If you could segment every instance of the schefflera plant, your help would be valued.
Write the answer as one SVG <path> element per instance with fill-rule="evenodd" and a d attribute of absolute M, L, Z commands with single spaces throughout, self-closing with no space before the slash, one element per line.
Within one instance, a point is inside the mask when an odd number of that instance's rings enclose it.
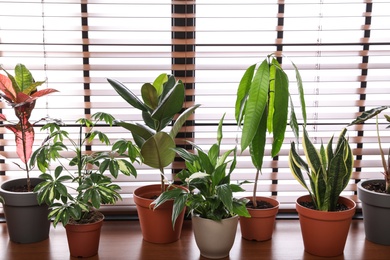
<path fill-rule="evenodd" d="M 255 209 L 257 205 L 256 196 L 258 179 L 262 169 L 263 162 L 267 140 L 267 135 L 272 134 L 272 146 L 271 157 L 277 156 L 281 148 L 283 143 L 288 122 L 297 139 L 299 135 L 299 130 L 298 123 L 289 89 L 289 80 L 287 75 L 279 63 L 275 54 L 269 54 L 261 63 L 252 65 L 248 67 L 241 79 L 237 92 L 235 107 L 235 118 L 239 127 L 242 128 L 241 140 L 241 153 L 249 147 L 252 163 L 256 170 L 252 202 Z M 295 73 L 301 108 L 303 123 L 306 124 L 306 109 L 303 86 L 301 76 L 298 69 L 294 63 L 292 63 Z"/>
<path fill-rule="evenodd" d="M 347 129 L 345 127 L 340 134 L 335 148 L 333 151 L 333 135 L 330 139 L 326 147 L 321 143 L 319 150 L 311 141 L 305 128 L 304 127 L 302 144 L 306 161 L 298 154 L 295 143 L 291 142 L 291 147 L 289 155 L 289 164 L 291 172 L 299 183 L 308 191 L 314 205 L 315 209 L 322 211 L 335 211 L 338 201 L 340 195 L 347 185 L 352 174 L 354 160 L 352 151 L 346 136 Z M 309 185 L 306 184 L 304 173 L 301 171 L 304 171 L 308 177 L 309 181 Z"/>
<path fill-rule="evenodd" d="M 37 99 L 58 91 L 55 89 L 49 88 L 38 90 L 37 88 L 45 83 L 45 81 L 35 81 L 32 74 L 26 66 L 22 64 L 17 64 L 14 70 L 15 76 L 12 75 L 3 68 L 1 68 L 7 75 L 0 74 L 0 97 L 4 100 L 12 107 L 19 122 L 16 123 L 9 121 L 4 114 L 0 114 L 0 120 L 3 121 L 3 126 L 13 132 L 15 136 L 16 150 L 18 156 L 24 165 L 23 166 L 15 163 L 18 167 L 25 171 L 27 176 L 27 190 L 32 191 L 30 179 L 30 169 L 28 162 L 32 153 L 35 136 L 34 125 L 38 122 L 32 123 L 29 121 Z"/>

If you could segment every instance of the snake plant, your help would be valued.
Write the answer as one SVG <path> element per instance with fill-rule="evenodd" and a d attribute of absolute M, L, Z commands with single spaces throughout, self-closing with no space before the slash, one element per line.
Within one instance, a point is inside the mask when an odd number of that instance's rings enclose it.
<path fill-rule="evenodd" d="M 353 154 L 348 141 L 345 136 L 347 131 L 346 128 L 342 129 L 335 148 L 333 151 L 333 136 L 329 141 L 326 147 L 321 143 L 319 150 L 311 141 L 305 128 L 304 127 L 302 145 L 307 162 L 298 154 L 295 143 L 291 142 L 291 147 L 289 155 L 289 165 L 293 175 L 302 186 L 308 190 L 314 204 L 315 209 L 323 211 L 335 211 L 340 194 L 346 187 L 351 177 L 353 166 Z M 309 186 L 306 182 L 305 177 L 302 171 L 306 172 L 309 182 Z"/>

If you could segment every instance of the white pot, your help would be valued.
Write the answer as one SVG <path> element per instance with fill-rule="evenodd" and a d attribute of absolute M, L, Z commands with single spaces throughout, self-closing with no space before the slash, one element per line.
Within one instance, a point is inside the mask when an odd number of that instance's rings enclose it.
<path fill-rule="evenodd" d="M 192 224 L 194 232 L 196 242 L 202 256 L 212 259 L 218 259 L 223 258 L 228 256 L 232 247 L 233 246 L 236 234 L 238 222 L 238 216 L 236 216 L 218 221 L 202 218 L 198 216 L 192 215 Z"/>

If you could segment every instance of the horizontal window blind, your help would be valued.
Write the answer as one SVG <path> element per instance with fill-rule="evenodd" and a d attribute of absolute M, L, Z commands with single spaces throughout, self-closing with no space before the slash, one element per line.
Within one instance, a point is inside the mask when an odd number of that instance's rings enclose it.
<path fill-rule="evenodd" d="M 239 144 L 240 131 L 234 119 L 234 106 L 238 84 L 246 68 L 263 60 L 269 53 L 276 53 L 289 77 L 291 93 L 295 106 L 299 104 L 292 61 L 299 69 L 303 80 L 308 116 L 308 129 L 310 137 L 319 145 L 322 141 L 326 143 L 332 135 L 338 136 L 340 130 L 353 120 L 361 111 L 381 105 L 390 105 L 390 63 L 390 1 L 347 0 L 343 1 L 209 0 L 183 1 L 151 0 L 96 0 L 82 1 L 38 0 L 12 1 L 0 1 L 0 64 L 11 73 L 16 63 L 23 63 L 31 70 L 36 80 L 48 79 L 45 87 L 55 88 L 61 91 L 39 100 L 31 118 L 32 122 L 46 116 L 60 118 L 69 125 L 69 132 L 76 133 L 73 121 L 100 111 L 111 112 L 116 118 L 128 121 L 141 121 L 139 113 L 118 97 L 107 82 L 107 78 L 116 78 L 138 94 L 143 82 L 150 82 L 162 72 L 171 73 L 184 82 L 186 87 L 186 107 L 196 104 L 202 104 L 177 137 L 177 144 L 190 149 L 185 140 L 193 141 L 206 150 L 215 142 L 218 121 L 225 114 L 223 149 L 227 150 Z M 293 135 L 289 128 L 279 157 L 271 158 L 268 145 L 257 193 L 264 196 L 275 196 L 282 204 L 282 209 L 292 209 L 295 199 L 305 192 L 293 178 L 288 167 L 287 157 Z M 356 198 L 356 183 L 361 179 L 376 177 L 382 178 L 374 120 L 362 125 L 349 127 L 348 135 L 355 157 L 354 173 L 344 195 Z M 140 164 L 138 178 L 120 176 L 116 181 L 121 185 L 123 200 L 110 209 L 123 210 L 133 206 L 132 193 L 137 186 L 159 182 L 160 176 L 156 170 Z M 25 176 L 13 162 L 17 162 L 13 134 L 0 127 L 1 156 L 0 169 L 2 174 L 18 177 Z M 248 151 L 242 151 L 232 181 L 253 180 L 255 173 Z M 131 138 L 130 134 L 121 128 L 102 126 L 112 139 Z M 170 179 L 185 166 L 178 158 L 165 172 Z M 385 147 L 390 145 L 390 131 L 386 130 L 385 121 L 381 118 L 381 133 Z M 12 118 L 14 112 L 2 101 L 1 112 Z M 246 192 L 237 196 L 252 195 L 253 184 L 245 184 Z M 36 148 L 43 139 L 46 133 L 40 133 L 37 126 Z M 92 144 L 92 150 L 108 149 L 98 144 Z M 298 114 L 301 123 L 303 118 Z"/>

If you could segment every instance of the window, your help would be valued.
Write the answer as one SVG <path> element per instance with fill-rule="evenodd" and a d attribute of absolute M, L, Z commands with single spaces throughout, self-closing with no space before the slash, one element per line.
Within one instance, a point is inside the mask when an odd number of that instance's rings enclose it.
<path fill-rule="evenodd" d="M 294 0 L 281 1 L 271 0 L 207 0 L 185 1 L 149 0 L 72 0 L 68 1 L 50 0 L 4 1 L 0 2 L 0 63 L 10 72 L 17 63 L 23 63 L 30 69 L 37 80 L 48 78 L 46 87 L 60 89 L 59 93 L 38 101 L 31 122 L 45 116 L 59 117 L 71 126 L 76 119 L 104 110 L 123 120 L 139 120 L 136 113 L 116 95 L 105 78 L 116 78 L 132 89 L 138 90 L 142 83 L 151 81 L 162 72 L 172 73 L 187 85 L 187 106 L 200 103 L 193 120 L 178 137 L 178 142 L 182 144 L 186 138 L 191 138 L 205 149 L 215 141 L 217 123 L 225 112 L 226 116 L 224 130 L 224 147 L 228 149 L 235 146 L 239 131 L 234 119 L 234 105 L 237 86 L 245 69 L 250 65 L 263 60 L 268 53 L 276 52 L 281 58 L 282 64 L 290 77 L 293 100 L 298 104 L 291 61 L 299 67 L 304 82 L 310 134 L 318 143 L 327 142 L 331 135 L 336 135 L 363 110 L 381 105 L 390 105 L 390 12 L 390 1 L 347 0 L 343 1 L 323 0 L 316 1 Z M 288 167 L 287 156 L 292 134 L 289 129 L 282 150 L 277 159 L 267 156 L 258 189 L 258 195 L 276 196 L 284 208 L 290 208 L 298 195 L 305 192 L 293 178 Z M 356 180 L 381 176 L 374 120 L 364 125 L 349 127 L 349 136 L 356 160 L 351 183 L 347 188 L 346 195 L 355 196 Z M 124 200 L 117 205 L 127 207 L 132 205 L 132 192 L 137 186 L 160 180 L 157 172 L 140 165 L 138 179 L 122 176 L 117 181 L 121 183 Z M 1 128 L 1 154 L 8 159 L 0 161 L 2 175 L 24 176 L 12 162 L 17 161 L 12 134 Z M 254 172 L 247 150 L 240 157 L 234 177 L 235 181 L 253 180 Z M 122 128 L 105 128 L 113 139 L 130 136 Z M 384 145 L 390 146 L 390 131 L 381 131 Z M 12 116 L 12 110 L 1 102 L 2 113 Z M 172 165 L 175 173 L 184 165 L 178 162 Z M 253 184 L 247 184 L 245 195 L 250 195 Z M 37 134 L 36 146 L 44 138 L 44 134 Z M 386 127 L 385 121 L 381 120 L 381 130 Z M 102 149 L 96 145 L 92 149 Z"/>

